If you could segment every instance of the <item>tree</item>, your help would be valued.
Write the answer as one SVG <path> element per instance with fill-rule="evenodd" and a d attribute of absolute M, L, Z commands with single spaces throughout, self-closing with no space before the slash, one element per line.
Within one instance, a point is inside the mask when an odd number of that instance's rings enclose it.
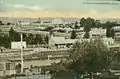
<path fill-rule="evenodd" d="M 95 20 L 93 18 L 89 17 L 86 19 L 86 23 L 88 24 L 89 28 L 95 27 Z"/>
<path fill-rule="evenodd" d="M 19 62 L 19 64 L 15 66 L 15 69 L 17 73 L 20 73 L 21 71 L 21 64 Z"/>
<path fill-rule="evenodd" d="M 115 64 L 119 65 L 120 59 L 120 50 L 117 48 L 112 48 L 111 50 L 112 56 L 112 60 L 114 63 Z"/>
<path fill-rule="evenodd" d="M 10 46 L 10 40 L 8 36 L 9 35 L 3 35 L 5 36 L 0 36 L 0 46 L 2 46 L 6 48 L 9 48 Z"/>
<path fill-rule="evenodd" d="M 10 41 L 20 41 L 20 37 L 19 33 L 18 33 L 15 31 L 14 30 L 12 27 L 9 31 L 9 35 Z"/>
<path fill-rule="evenodd" d="M 1 20 L 0 23 L 1 26 L 3 24 Z"/>
<path fill-rule="evenodd" d="M 95 27 L 98 28 L 102 26 L 101 22 L 99 21 L 101 20 L 96 20 L 95 23 Z"/>
<path fill-rule="evenodd" d="M 4 22 L 0 21 L 0 25 L 3 25 L 3 23 Z"/>
<path fill-rule="evenodd" d="M 58 63 L 51 63 L 51 66 L 43 67 L 42 70 L 45 74 L 46 71 L 50 71 L 50 73 L 53 77 L 54 76 L 58 74 L 61 74 L 61 72 L 65 72 L 68 71 L 66 67 L 66 62 L 62 60 Z"/>
<path fill-rule="evenodd" d="M 110 32 L 112 38 L 114 38 L 115 34 L 115 32 L 112 28 Z"/>
<path fill-rule="evenodd" d="M 66 31 L 62 29 L 58 29 L 60 30 L 57 30 L 57 32 L 63 33 L 67 32 Z"/>
<path fill-rule="evenodd" d="M 49 32 L 54 28 L 52 27 L 47 27 L 42 31 L 49 31 Z"/>
<path fill-rule="evenodd" d="M 11 25 L 13 23 L 7 22 L 7 25 Z"/>
<path fill-rule="evenodd" d="M 84 30 L 84 32 L 89 32 L 90 31 L 90 27 L 87 26 L 89 25 L 85 25 Z"/>
<path fill-rule="evenodd" d="M 10 40 L 8 36 L 9 35 L 5 35 L 3 38 L 3 40 L 2 44 L 3 44 L 5 48 L 10 48 Z"/>
<path fill-rule="evenodd" d="M 0 31 L 1 32 L 2 32 L 1 28 Z"/>
<path fill-rule="evenodd" d="M 84 38 L 89 38 L 90 37 L 89 32 L 87 32 L 84 34 Z"/>
<path fill-rule="evenodd" d="M 9 35 L 10 41 L 13 41 L 14 39 L 14 32 L 15 32 L 13 28 L 12 27 L 9 31 Z"/>
<path fill-rule="evenodd" d="M 84 41 L 86 42 L 76 42 L 71 50 L 69 60 L 71 61 L 69 67 L 69 68 L 78 73 L 83 73 L 85 71 L 89 72 L 88 73 L 92 72 L 96 72 L 101 71 L 105 68 L 110 64 L 111 60 L 110 58 L 111 54 L 108 48 L 104 45 L 102 41 L 97 39 L 98 40 L 91 40 L 90 42 Z"/>
<path fill-rule="evenodd" d="M 45 41 L 47 45 L 49 42 L 49 37 L 48 35 L 45 37 Z"/>
<path fill-rule="evenodd" d="M 87 19 L 83 18 L 82 18 L 80 22 L 82 28 L 83 26 L 84 28 L 84 32 L 89 32 L 91 28 L 95 27 L 95 20 L 93 18 L 89 17 Z"/>
<path fill-rule="evenodd" d="M 23 34 L 23 41 L 26 41 L 27 40 L 27 36 L 24 32 Z"/>
<path fill-rule="evenodd" d="M 34 44 L 34 36 L 31 34 L 29 34 L 27 38 L 27 44 Z"/>
<path fill-rule="evenodd" d="M 109 37 L 110 37 L 114 38 L 115 34 L 114 29 L 110 28 L 107 28 L 106 32 L 106 36 Z"/>
<path fill-rule="evenodd" d="M 107 28 L 106 32 L 106 36 L 109 37 L 111 37 L 110 30 L 111 32 L 111 28 Z"/>
<path fill-rule="evenodd" d="M 41 35 L 37 34 L 34 40 L 34 44 L 41 44 L 42 43 L 42 39 L 43 39 Z"/>
<path fill-rule="evenodd" d="M 81 27 L 84 27 L 85 21 L 86 20 L 83 16 L 83 18 L 81 18 L 80 23 Z"/>
<path fill-rule="evenodd" d="M 71 34 L 71 39 L 75 39 L 77 36 L 76 32 L 73 30 Z"/>
<path fill-rule="evenodd" d="M 75 25 L 75 29 L 79 29 L 78 22 L 76 20 Z"/>

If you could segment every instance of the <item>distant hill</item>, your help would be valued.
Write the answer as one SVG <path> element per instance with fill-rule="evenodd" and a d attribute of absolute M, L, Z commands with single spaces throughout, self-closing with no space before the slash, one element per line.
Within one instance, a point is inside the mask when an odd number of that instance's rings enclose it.
<path fill-rule="evenodd" d="M 34 22 L 38 20 L 38 18 L 19 18 L 5 17 L 0 17 L 1 22 L 2 21 L 5 21 L 15 23 L 19 21 L 30 22 Z M 54 19 L 61 19 L 66 22 L 73 22 L 77 20 L 80 20 L 80 18 L 41 18 L 40 17 L 41 21 L 47 20 L 48 21 L 52 21 Z M 120 19 L 116 18 L 106 18 L 104 19 L 99 19 L 97 20 L 104 21 L 120 21 Z"/>
<path fill-rule="evenodd" d="M 38 18 L 19 18 L 5 17 L 0 17 L 0 20 L 5 21 L 11 22 L 14 23 L 20 21 L 29 22 L 33 22 L 38 20 Z M 47 20 L 48 21 L 52 21 L 54 19 L 61 19 L 66 22 L 69 22 L 79 20 L 79 18 L 41 18 L 40 17 L 41 21 Z"/>

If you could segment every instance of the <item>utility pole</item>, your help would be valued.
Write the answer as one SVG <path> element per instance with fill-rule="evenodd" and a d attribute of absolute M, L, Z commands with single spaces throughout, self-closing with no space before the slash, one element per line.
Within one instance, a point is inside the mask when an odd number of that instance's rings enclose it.
<path fill-rule="evenodd" d="M 23 44 L 22 46 L 23 36 L 21 32 L 21 73 L 23 73 Z"/>
<path fill-rule="evenodd" d="M 22 44 L 23 40 L 23 36 L 21 32 L 21 73 L 23 73 L 23 65 L 24 67 L 23 62 L 23 45 Z M 19 21 L 20 27 L 21 29 L 21 21 Z"/>

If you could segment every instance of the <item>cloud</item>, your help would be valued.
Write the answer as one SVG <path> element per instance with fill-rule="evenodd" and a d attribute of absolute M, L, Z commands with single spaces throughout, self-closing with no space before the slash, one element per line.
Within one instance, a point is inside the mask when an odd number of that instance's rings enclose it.
<path fill-rule="evenodd" d="M 89 12 L 92 14 L 97 15 L 99 15 L 98 11 L 92 8 L 91 8 Z"/>
<path fill-rule="evenodd" d="M 26 9 L 34 11 L 37 11 L 44 10 L 44 8 L 37 5 L 29 5 L 17 4 L 12 5 L 14 4 L 5 4 L 9 7 L 12 7 L 18 9 Z"/>
<path fill-rule="evenodd" d="M 120 11 L 112 12 L 104 13 L 100 13 L 99 11 L 98 15 L 92 14 L 94 13 L 82 12 L 84 13 L 78 12 L 47 12 L 43 11 L 37 12 L 38 11 L 32 12 L 28 12 L 24 11 L 26 12 L 22 11 L 24 12 L 19 11 L 15 12 L 17 11 L 13 12 L 0 12 L 0 17 L 13 17 L 28 18 L 35 18 L 42 17 L 40 18 L 51 17 L 60 17 L 67 18 L 71 17 L 69 18 L 74 17 L 79 18 L 83 17 L 87 18 L 88 17 L 97 18 L 101 19 L 99 18 L 116 18 L 114 17 L 119 18 L 120 18 L 119 13 L 120 15 Z"/>
<path fill-rule="evenodd" d="M 1 0 L 0 3 L 1 4 L 4 2 Z"/>

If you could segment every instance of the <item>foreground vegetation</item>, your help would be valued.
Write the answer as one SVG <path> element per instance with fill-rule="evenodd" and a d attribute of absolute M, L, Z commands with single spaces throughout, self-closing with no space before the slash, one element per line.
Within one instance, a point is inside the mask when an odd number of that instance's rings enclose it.
<path fill-rule="evenodd" d="M 20 35 L 20 33 L 16 32 L 12 27 L 9 31 L 9 32 L 8 36 L 7 34 L 3 35 L 0 35 L 0 46 L 2 46 L 6 48 L 10 48 L 10 47 L 11 42 L 17 42 L 21 40 Z M 48 36 L 43 37 L 43 36 L 38 34 L 34 35 L 32 34 L 28 34 L 28 35 L 23 33 L 23 41 L 26 41 L 28 45 L 41 44 L 48 44 L 48 38 L 49 40 Z"/>
<path fill-rule="evenodd" d="M 81 18 L 80 22 L 77 22 L 77 21 L 74 23 L 75 25 L 73 28 L 71 24 L 68 24 L 69 27 L 73 29 L 80 29 L 80 27 L 84 27 L 84 31 L 85 33 L 84 38 L 89 38 L 90 34 L 89 33 L 92 27 L 93 28 L 100 28 L 107 29 L 106 36 L 108 37 L 112 37 L 114 38 L 115 33 L 113 29 L 112 28 L 112 27 L 117 26 L 119 26 L 120 24 L 119 24 L 116 22 L 112 22 L 108 21 L 104 23 L 101 23 L 100 20 L 96 20 L 90 17 L 86 18 L 82 17 L 84 18 Z M 1 38 L 0 42 L 0 46 L 7 47 L 7 48 L 11 46 L 10 45 L 11 41 L 20 41 L 20 34 L 13 30 L 15 29 L 11 28 L 9 31 L 9 34 L 7 35 L 0 35 L 0 40 Z M 23 40 L 27 42 L 27 44 L 31 45 L 36 44 L 48 44 L 48 40 L 49 38 L 48 36 L 44 37 L 43 36 L 38 34 L 36 35 L 31 34 L 27 35 L 28 34 L 23 34 Z M 71 37 L 69 38 L 74 39 L 77 37 L 76 31 L 73 30 L 71 34 Z M 46 31 L 51 32 L 53 28 L 54 27 L 48 27 L 42 31 Z M 8 26 L 10 25 L 14 25 L 13 24 L 8 22 L 6 25 Z M 0 25 L 5 25 L 2 21 L 0 21 Z M 63 32 L 62 30 L 58 32 Z M 3 31 L 1 30 L 0 30 L 1 33 Z M 80 24 L 80 26 L 77 25 Z"/>
<path fill-rule="evenodd" d="M 113 64 L 112 63 L 116 61 L 116 64 L 119 60 L 119 57 L 117 56 L 120 56 L 119 52 L 116 52 L 116 53 L 112 50 L 111 50 L 105 45 L 103 43 L 100 39 L 95 39 L 97 40 L 91 40 L 89 43 L 88 41 L 82 42 L 76 42 L 71 50 L 70 55 L 69 53 L 69 58 L 67 58 L 64 60 L 63 60 L 59 63 L 53 63 L 52 66 L 46 67 L 43 68 L 43 71 L 50 71 L 50 75 L 51 74 L 54 76 L 59 76 L 57 75 L 64 76 L 65 76 L 65 73 L 68 74 L 68 73 L 70 74 L 72 73 L 73 75 L 78 74 L 82 74 L 87 73 L 91 75 L 92 75 L 92 73 L 102 72 L 110 69 Z M 63 72 L 64 74 L 62 74 Z"/>

